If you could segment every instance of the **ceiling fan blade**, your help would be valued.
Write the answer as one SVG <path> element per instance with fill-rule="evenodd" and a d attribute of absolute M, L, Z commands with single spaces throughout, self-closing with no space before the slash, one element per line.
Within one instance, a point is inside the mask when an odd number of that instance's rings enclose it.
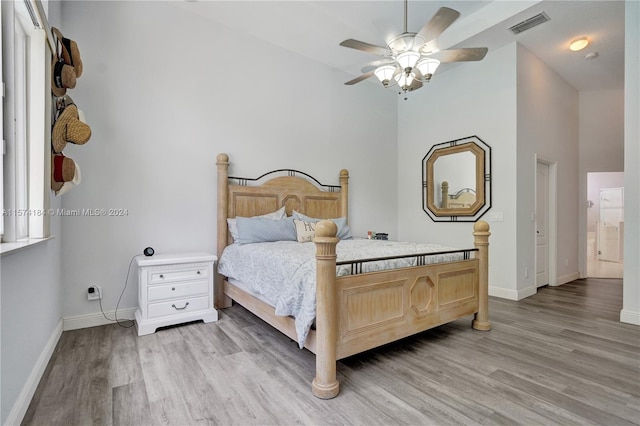
<path fill-rule="evenodd" d="M 371 54 L 384 56 L 389 54 L 388 48 L 374 45 L 364 42 L 353 39 L 347 39 L 340 43 L 341 46 L 347 47 L 366 52 Z"/>
<path fill-rule="evenodd" d="M 481 48 L 462 48 L 456 49 L 444 50 L 437 52 L 429 56 L 439 60 L 442 63 L 454 62 L 475 61 L 479 61 L 483 59 L 488 52 L 488 48 L 485 47 Z"/>
<path fill-rule="evenodd" d="M 424 26 L 424 27 L 416 34 L 421 37 L 427 42 L 434 40 L 457 19 L 460 15 L 459 11 L 445 7 L 441 7 L 435 15 Z"/>
<path fill-rule="evenodd" d="M 348 85 L 353 85 L 368 78 L 369 78 L 374 75 L 374 70 L 372 70 L 359 76 L 343 84 Z"/>
<path fill-rule="evenodd" d="M 395 64 L 395 61 L 391 58 L 387 58 L 389 59 L 383 59 L 371 62 L 365 65 L 361 70 L 361 72 L 365 73 L 375 69 L 379 67 L 379 66 L 391 64 L 391 65 Z"/>

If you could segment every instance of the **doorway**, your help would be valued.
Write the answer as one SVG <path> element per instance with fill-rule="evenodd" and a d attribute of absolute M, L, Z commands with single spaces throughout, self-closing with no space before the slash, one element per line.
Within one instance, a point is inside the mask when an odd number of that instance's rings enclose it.
<path fill-rule="evenodd" d="M 536 197 L 535 201 L 536 211 L 536 288 L 549 284 L 549 238 L 548 234 L 549 224 L 549 165 L 541 162 L 537 162 L 536 175 Z"/>
<path fill-rule="evenodd" d="M 624 219 L 624 172 L 592 172 L 587 175 L 587 252 L 587 277 L 600 278 L 623 278 L 623 268 L 624 254 L 623 249 Z"/>
<path fill-rule="evenodd" d="M 532 221 L 535 216 L 535 239 L 536 243 L 535 254 L 536 289 L 545 285 L 556 286 L 557 284 L 557 219 L 557 185 L 558 165 L 554 162 L 550 162 L 536 157 L 536 170 L 535 209 L 532 215 Z"/>

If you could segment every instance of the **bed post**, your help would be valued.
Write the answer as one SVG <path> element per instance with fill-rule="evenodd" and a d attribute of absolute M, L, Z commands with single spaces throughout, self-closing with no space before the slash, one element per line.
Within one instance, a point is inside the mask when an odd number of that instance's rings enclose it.
<path fill-rule="evenodd" d="M 477 257 L 479 260 L 479 295 L 478 312 L 476 313 L 472 322 L 472 327 L 477 330 L 487 331 L 491 329 L 491 324 L 488 318 L 488 249 L 490 232 L 489 231 L 490 228 L 488 223 L 484 221 L 479 221 L 474 224 L 474 244 L 477 249 Z"/>
<path fill-rule="evenodd" d="M 448 205 L 449 197 L 448 193 L 449 189 L 449 185 L 447 181 L 443 181 L 441 187 L 441 194 L 442 198 L 441 207 L 442 208 L 444 209 L 449 207 Z"/>
<path fill-rule="evenodd" d="M 341 216 L 347 218 L 347 224 L 348 222 L 348 187 L 349 173 L 347 169 L 342 169 L 340 172 L 341 197 Z"/>
<path fill-rule="evenodd" d="M 339 392 L 339 383 L 336 378 L 337 313 L 336 280 L 336 246 L 339 240 L 336 236 L 337 227 L 333 221 L 323 220 L 317 224 L 315 241 L 316 247 L 317 280 L 316 292 L 316 375 L 312 383 L 312 392 L 317 398 L 328 399 L 335 397 Z"/>
<path fill-rule="evenodd" d="M 228 229 L 226 220 L 228 215 L 228 178 L 229 158 L 227 154 L 222 153 L 217 156 L 216 162 L 217 170 L 217 255 L 219 259 L 228 242 Z M 215 271 L 215 286 L 214 305 L 218 308 L 222 308 L 231 306 L 231 299 L 224 295 L 223 277 Z"/>

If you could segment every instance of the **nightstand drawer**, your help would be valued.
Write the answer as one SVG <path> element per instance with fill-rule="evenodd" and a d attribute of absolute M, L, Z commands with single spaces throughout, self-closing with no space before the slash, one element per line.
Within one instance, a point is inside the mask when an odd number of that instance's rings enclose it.
<path fill-rule="evenodd" d="M 208 309 L 210 307 L 209 296 L 202 296 L 204 297 L 190 298 L 157 303 L 148 304 L 148 318 L 154 318 L 178 314 L 182 314 L 195 311 Z"/>
<path fill-rule="evenodd" d="M 208 277 L 208 268 L 204 265 L 199 267 L 181 269 L 169 269 L 165 270 L 161 269 L 153 271 L 149 271 L 149 284 L 158 284 L 170 282 L 204 278 Z"/>
<path fill-rule="evenodd" d="M 209 288 L 209 284 L 208 280 L 202 280 L 198 281 L 194 281 L 183 283 L 178 283 L 166 285 L 157 285 L 148 287 L 148 294 L 147 301 L 152 302 L 158 300 L 172 298 L 172 299 L 203 294 L 208 294 Z"/>

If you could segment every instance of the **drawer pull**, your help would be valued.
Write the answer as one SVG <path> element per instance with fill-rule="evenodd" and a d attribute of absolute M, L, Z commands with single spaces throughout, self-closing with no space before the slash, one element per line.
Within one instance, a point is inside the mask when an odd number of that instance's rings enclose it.
<path fill-rule="evenodd" d="M 175 287 L 171 287 L 173 288 L 170 290 L 175 291 Z"/>
<path fill-rule="evenodd" d="M 198 270 L 197 273 L 199 276 L 201 273 L 201 271 Z"/>
<path fill-rule="evenodd" d="M 186 308 L 189 304 L 189 302 L 186 302 L 184 307 L 180 308 L 176 307 L 176 305 L 175 304 L 171 304 L 173 305 L 171 306 L 177 310 L 182 310 L 186 309 Z"/>
<path fill-rule="evenodd" d="M 160 278 L 164 278 L 164 275 L 162 274 L 159 275 Z"/>

